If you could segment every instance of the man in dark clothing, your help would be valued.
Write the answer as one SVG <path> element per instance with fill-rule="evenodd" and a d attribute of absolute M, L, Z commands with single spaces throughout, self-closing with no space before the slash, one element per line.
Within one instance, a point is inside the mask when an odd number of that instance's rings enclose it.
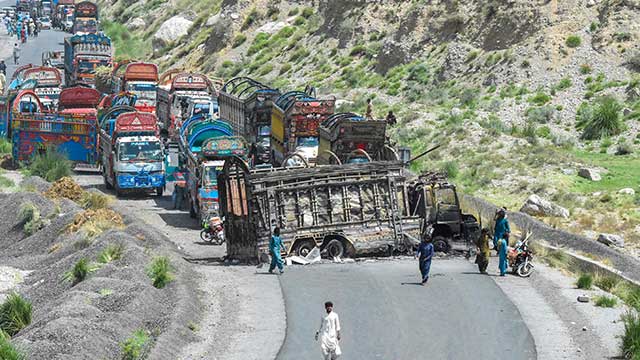
<path fill-rule="evenodd" d="M 388 125 L 393 126 L 397 123 L 396 118 L 392 111 L 389 111 L 386 117 L 386 121 Z"/>
<path fill-rule="evenodd" d="M 415 257 L 419 259 L 419 267 L 421 274 L 422 278 L 421 285 L 425 286 L 429 278 L 430 269 L 431 263 L 432 258 L 434 254 L 434 248 L 431 240 L 433 229 L 430 225 L 424 232 L 422 241 L 419 245 Z"/>
<path fill-rule="evenodd" d="M 0 60 L 0 71 L 2 74 L 6 76 L 6 71 L 7 67 L 3 59 L 1 62 Z"/>

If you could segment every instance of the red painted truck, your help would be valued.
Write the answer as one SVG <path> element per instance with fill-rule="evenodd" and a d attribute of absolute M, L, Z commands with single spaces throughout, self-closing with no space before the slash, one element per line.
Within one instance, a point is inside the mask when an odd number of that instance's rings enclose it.
<path fill-rule="evenodd" d="M 112 75 L 112 93 L 129 92 L 136 96 L 135 108 L 142 112 L 156 113 L 157 89 L 159 79 L 158 68 L 156 64 L 141 62 L 123 62 L 115 66 Z"/>
<path fill-rule="evenodd" d="M 196 101 L 202 100 L 204 105 L 205 101 L 209 105 L 215 93 L 212 83 L 206 75 L 195 73 L 180 72 L 176 73 L 165 73 L 161 78 L 161 82 L 157 92 L 157 114 L 163 135 L 168 137 L 173 142 L 177 142 L 179 135 L 178 130 L 181 126 L 184 120 L 182 116 L 189 99 Z"/>
<path fill-rule="evenodd" d="M 37 84 L 34 90 L 45 108 L 54 109 L 57 107 L 62 85 L 62 76 L 59 70 L 53 67 L 43 66 L 38 67 L 33 67 L 25 70 L 23 76 L 25 81 L 30 80 L 35 80 Z"/>

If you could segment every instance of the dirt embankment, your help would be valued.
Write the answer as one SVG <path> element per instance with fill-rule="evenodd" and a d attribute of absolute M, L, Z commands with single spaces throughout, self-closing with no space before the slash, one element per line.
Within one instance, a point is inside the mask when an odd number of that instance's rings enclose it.
<path fill-rule="evenodd" d="M 188 343 L 197 339 L 189 325 L 197 322 L 200 315 L 193 280 L 195 276 L 187 264 L 177 254 L 164 235 L 128 216 L 123 217 L 124 227 L 107 230 L 92 238 L 87 231 L 69 232 L 67 228 L 84 209 L 69 199 L 51 199 L 41 193 L 50 185 L 42 181 L 31 181 L 33 192 L 22 192 L 0 195 L 0 264 L 31 272 L 15 290 L 33 303 L 33 319 L 30 325 L 18 333 L 12 341 L 27 353 L 29 359 L 116 359 L 122 357 L 121 344 L 137 330 L 144 330 L 150 339 L 144 351 L 149 359 L 162 359 L 177 358 L 181 349 Z M 150 262 L 157 256 L 167 256 L 170 260 L 174 279 L 165 288 L 156 288 L 147 274 Z M 39 211 L 43 227 L 30 236 L 26 234 L 18 210 L 26 203 L 32 203 Z M 85 258 L 92 269 L 86 279 L 76 284 L 64 279 L 65 275 L 79 260 Z M 98 263 L 98 256 L 107 247 L 118 243 L 124 249 L 120 258 L 104 264 Z"/>

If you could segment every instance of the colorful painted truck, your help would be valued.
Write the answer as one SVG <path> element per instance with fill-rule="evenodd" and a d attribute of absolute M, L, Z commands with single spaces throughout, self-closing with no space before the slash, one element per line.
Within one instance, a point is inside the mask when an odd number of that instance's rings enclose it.
<path fill-rule="evenodd" d="M 58 102 L 62 88 L 62 76 L 59 70 L 53 67 L 40 66 L 42 67 L 32 67 L 24 71 L 24 80 L 35 80 L 36 82 L 35 92 L 38 96 L 44 107 L 53 110 L 57 108 Z"/>
<path fill-rule="evenodd" d="M 65 38 L 65 52 L 64 56 L 65 64 L 65 78 L 67 86 L 72 86 L 78 84 L 82 84 L 95 87 L 95 69 L 100 66 L 111 66 L 112 58 L 112 50 L 111 41 L 109 37 L 102 35 L 90 34 L 84 35 L 76 35 Z"/>
<path fill-rule="evenodd" d="M 80 87 L 63 89 L 59 97 L 59 112 L 46 112 L 36 93 L 32 90 L 21 90 L 12 103 L 11 135 L 13 146 L 13 156 L 15 161 L 23 161 L 28 162 L 35 154 L 44 152 L 48 149 L 52 148 L 63 154 L 73 162 L 92 165 L 96 163 L 97 121 L 95 108 L 100 99 L 100 94 L 92 89 Z"/>
<path fill-rule="evenodd" d="M 112 93 L 128 92 L 136 95 L 136 102 L 135 107 L 138 111 L 156 114 L 157 89 L 159 78 L 157 65 L 151 63 L 137 62 L 122 62 L 115 66 L 112 73 Z"/>
<path fill-rule="evenodd" d="M 276 166 L 283 164 L 284 160 L 295 153 L 309 163 L 315 163 L 318 153 L 319 137 L 318 130 L 319 124 L 335 112 L 335 98 L 327 99 L 318 99 L 305 92 L 293 91 L 281 95 L 275 102 L 271 115 L 271 134 L 270 138 L 271 158 L 260 158 L 258 163 L 271 161 Z"/>
<path fill-rule="evenodd" d="M 232 127 L 236 135 L 245 137 L 245 138 L 251 146 L 259 150 L 257 145 L 259 141 L 265 142 L 271 135 L 271 114 L 275 100 L 280 96 L 280 91 L 269 87 L 252 79 L 244 77 L 237 77 L 226 82 L 220 91 L 218 96 L 219 110 L 221 120 L 228 122 Z M 264 152 L 269 155 L 269 149 L 263 149 L 263 153 L 251 154 L 257 158 L 264 158 Z"/>
<path fill-rule="evenodd" d="M 76 35 L 95 34 L 98 32 L 98 8 L 95 3 L 87 1 L 83 1 L 75 3 L 75 15 L 73 21 L 72 33 Z"/>
<path fill-rule="evenodd" d="M 215 94 L 215 90 L 210 80 L 203 74 L 180 72 L 173 72 L 162 74 L 157 93 L 157 113 L 161 128 L 161 132 L 164 136 L 168 137 L 171 142 L 177 142 L 182 121 L 182 113 L 189 110 L 184 107 L 188 107 L 189 99 L 197 100 L 201 107 L 201 111 L 211 114 L 207 106 L 212 102 Z"/>
<path fill-rule="evenodd" d="M 339 113 L 331 116 L 320 123 L 319 131 L 320 139 L 318 158 L 318 164 L 339 164 L 391 160 L 399 160 L 396 151 L 386 144 L 386 121 L 380 120 L 371 120 L 352 113 Z"/>
<path fill-rule="evenodd" d="M 166 181 L 164 151 L 155 115 L 149 113 L 135 112 L 120 113 L 116 118 L 105 118 L 101 125 L 100 132 L 100 149 L 103 178 L 105 185 L 108 189 L 115 189 L 116 195 L 120 196 L 126 191 L 138 190 L 153 191 L 160 197 L 163 193 Z"/>

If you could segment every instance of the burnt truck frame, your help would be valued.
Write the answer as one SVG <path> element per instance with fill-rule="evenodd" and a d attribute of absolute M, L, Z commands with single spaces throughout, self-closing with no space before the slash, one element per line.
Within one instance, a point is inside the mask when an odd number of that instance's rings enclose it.
<path fill-rule="evenodd" d="M 227 239 L 227 257 L 244 261 L 263 260 L 268 253 L 268 246 L 274 226 L 281 227 L 281 237 L 287 249 L 287 255 L 293 254 L 304 256 L 316 246 L 331 256 L 356 256 L 371 253 L 408 252 L 419 243 L 424 222 L 420 216 L 410 214 L 409 178 L 414 176 L 404 167 L 402 162 L 375 162 L 356 164 L 285 168 L 252 169 L 241 159 L 236 157 L 226 161 L 218 180 L 221 213 L 224 218 L 225 235 Z"/>

